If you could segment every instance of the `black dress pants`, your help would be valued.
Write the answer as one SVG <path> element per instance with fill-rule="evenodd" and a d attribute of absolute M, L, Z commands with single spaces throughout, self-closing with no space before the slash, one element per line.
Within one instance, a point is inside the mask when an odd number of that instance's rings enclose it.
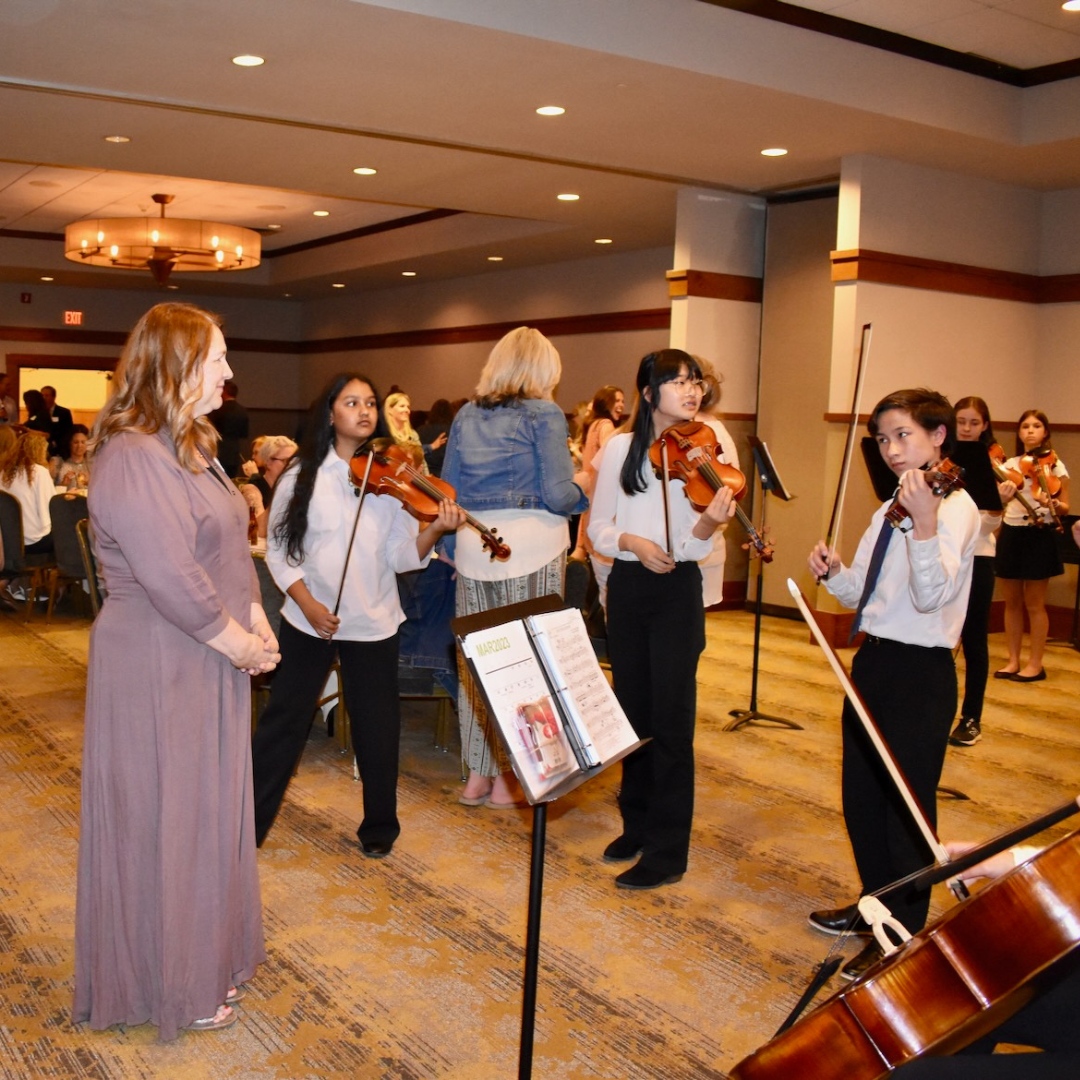
<path fill-rule="evenodd" d="M 271 827 L 308 736 L 320 692 L 336 655 L 340 659 L 342 688 L 363 789 L 363 819 L 356 833 L 362 842 L 394 843 L 400 832 L 396 803 L 401 718 L 398 691 L 398 634 L 380 641 L 328 641 L 303 632 L 282 619 L 279 641 L 282 659 L 273 679 L 269 704 L 263 714 L 252 741 L 256 839 L 260 847 Z"/>
<path fill-rule="evenodd" d="M 988 638 L 991 607 L 995 585 L 994 560 L 992 556 L 975 556 L 973 560 L 972 580 L 967 612 L 961 635 L 966 670 L 964 696 L 959 716 L 981 721 L 985 690 L 989 672 L 989 657 Z"/>
<path fill-rule="evenodd" d="M 932 827 L 936 827 L 936 795 L 957 700 L 957 679 L 951 651 L 945 648 L 928 648 L 868 638 L 853 659 L 852 679 Z M 934 861 L 929 848 L 851 705 L 845 701 L 843 716 L 842 798 L 844 818 L 864 893 L 874 892 Z M 923 928 L 930 906 L 929 890 L 906 888 L 882 897 L 884 903 L 912 934 Z"/>
<path fill-rule="evenodd" d="M 684 873 L 687 867 L 694 798 L 694 763 L 693 744 L 696 716 L 696 669 L 705 641 L 701 575 L 696 562 L 682 562 L 670 574 L 655 574 L 636 561 L 615 560 L 609 581 L 607 614 L 608 644 L 615 692 L 638 737 L 652 740 L 623 760 L 622 786 L 619 799 L 624 835 L 642 845 L 641 865 L 669 875 Z"/>

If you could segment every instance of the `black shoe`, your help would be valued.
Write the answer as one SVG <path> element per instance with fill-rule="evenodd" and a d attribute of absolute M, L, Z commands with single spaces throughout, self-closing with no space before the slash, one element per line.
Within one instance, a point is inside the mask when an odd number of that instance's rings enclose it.
<path fill-rule="evenodd" d="M 861 976 L 884 956 L 883 950 L 876 940 L 872 939 L 854 958 L 841 968 L 840 974 L 843 979 L 851 981 Z"/>
<path fill-rule="evenodd" d="M 605 862 L 619 862 L 631 860 L 637 857 L 642 850 L 642 845 L 622 834 L 609 844 L 605 849 L 602 856 Z"/>
<path fill-rule="evenodd" d="M 1027 676 L 1016 673 L 1011 676 L 1012 681 L 1023 683 L 1029 683 L 1043 681 L 1047 678 L 1045 669 L 1040 669 L 1040 671 L 1034 675 Z"/>
<path fill-rule="evenodd" d="M 683 877 L 682 873 L 670 874 L 663 871 L 653 870 L 643 866 L 640 862 L 633 867 L 619 875 L 615 879 L 616 886 L 625 889 L 642 890 L 653 889 L 680 881 Z"/>
<path fill-rule="evenodd" d="M 383 858 L 387 856 L 391 853 L 393 846 L 393 842 L 369 841 L 360 841 L 361 850 L 365 856 L 372 858 Z"/>
<path fill-rule="evenodd" d="M 858 936 L 866 936 L 872 933 L 869 926 L 858 912 L 857 905 L 853 904 L 846 907 L 835 909 L 826 909 L 812 912 L 808 918 L 809 925 L 820 932 L 836 936 L 849 932 Z"/>
<path fill-rule="evenodd" d="M 1016 672 L 1007 671 L 1002 669 L 1003 670 L 998 670 L 993 673 L 993 678 L 1001 680 L 1010 680 L 1014 679 Z"/>
<path fill-rule="evenodd" d="M 950 744 L 956 746 L 972 746 L 981 740 L 981 725 L 979 720 L 971 718 L 962 718 L 957 724 L 949 739 Z"/>

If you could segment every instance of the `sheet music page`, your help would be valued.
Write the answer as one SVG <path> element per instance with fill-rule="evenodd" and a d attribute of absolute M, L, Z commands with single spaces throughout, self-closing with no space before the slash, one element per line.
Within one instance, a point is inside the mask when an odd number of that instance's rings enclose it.
<path fill-rule="evenodd" d="M 516 773 L 531 802 L 535 802 L 569 776 L 580 770 L 525 625 L 519 620 L 469 634 L 461 640 L 462 649 L 474 667 L 488 701 L 492 717 L 498 724 L 513 761 Z"/>
<path fill-rule="evenodd" d="M 533 631 L 535 643 L 553 683 L 560 691 L 560 697 L 569 716 L 584 729 L 583 743 L 591 742 L 599 763 L 605 761 L 638 740 L 636 735 L 598 663 L 580 611 L 573 607 L 530 617 L 527 621 Z"/>

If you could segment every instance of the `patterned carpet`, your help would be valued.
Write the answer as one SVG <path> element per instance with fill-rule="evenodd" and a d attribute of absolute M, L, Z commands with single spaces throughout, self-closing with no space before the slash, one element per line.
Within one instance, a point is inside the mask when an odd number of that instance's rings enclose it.
<path fill-rule="evenodd" d="M 46 1077 L 250 1080 L 352 1078 L 499 1080 L 516 1075 L 531 812 L 462 808 L 456 758 L 433 747 L 434 706 L 407 702 L 401 799 L 402 837 L 387 861 L 364 860 L 354 842 L 359 794 L 348 763 L 317 724 L 281 815 L 260 857 L 269 959 L 249 986 L 239 1023 L 223 1033 L 185 1034 L 172 1045 L 160 1045 L 151 1026 L 98 1033 L 71 1026 L 72 944 L 82 701 L 88 633 L 86 621 L 68 617 L 29 623 L 0 616 L 0 801 L 0 1075 L 6 1080 Z M 613 774 L 605 774 L 550 808 L 533 1077 L 717 1080 L 776 1029 L 831 943 L 805 926 L 807 910 L 850 900 L 852 866 L 838 811 L 839 693 L 820 654 L 798 622 L 765 620 L 759 707 L 805 724 L 802 732 L 762 724 L 725 734 L 728 710 L 749 703 L 752 622 L 748 615 L 709 615 L 709 647 L 701 666 L 696 827 L 689 874 L 676 886 L 635 895 L 616 891 L 598 852 L 618 831 Z M 1075 706 L 1080 654 L 1061 646 L 1048 654 L 1049 681 L 1031 686 L 991 682 L 981 745 L 950 752 L 944 781 L 971 794 L 972 802 L 943 802 L 941 834 L 979 839 L 1074 796 L 1080 752 Z M 951 901 L 939 890 L 934 911 Z"/>

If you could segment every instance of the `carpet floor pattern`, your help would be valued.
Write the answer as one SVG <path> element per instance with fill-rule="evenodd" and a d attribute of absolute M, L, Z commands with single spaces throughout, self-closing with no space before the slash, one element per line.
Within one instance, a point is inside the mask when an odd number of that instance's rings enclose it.
<path fill-rule="evenodd" d="M 360 795 L 350 765 L 317 722 L 282 812 L 259 857 L 269 958 L 251 982 L 236 1025 L 222 1033 L 184 1033 L 174 1044 L 159 1044 L 152 1026 L 93 1032 L 70 1022 L 82 711 L 88 636 L 86 621 L 70 617 L 28 623 L 0 615 L 0 1078 L 34 1078 L 216 1080 L 306 1080 L 312 1078 L 501 1080 L 516 1076 L 532 812 L 461 807 L 457 755 L 433 747 L 434 706 L 407 702 L 399 804 L 404 833 L 388 860 L 365 860 L 355 842 Z M 741 612 L 708 616 L 708 647 L 700 668 L 696 819 L 689 872 L 680 884 L 641 894 L 615 890 L 612 879 L 621 868 L 600 861 L 602 847 L 619 832 L 615 795 L 618 769 L 608 771 L 549 810 L 533 1077 L 573 1080 L 716 1080 L 775 1031 L 832 942 L 807 928 L 807 911 L 853 900 L 853 867 L 839 812 L 839 688 L 801 623 L 767 618 L 762 643 L 759 707 L 803 724 L 801 732 L 763 723 L 725 733 L 729 709 L 747 706 L 750 687 L 752 619 Z M 971 801 L 941 800 L 942 836 L 982 839 L 1066 801 L 1080 788 L 1080 733 L 1076 718 L 1080 652 L 1057 646 L 1047 654 L 1048 681 L 1027 686 L 990 681 L 982 743 L 949 753 L 943 783 L 967 792 Z M 932 912 L 945 911 L 951 898 L 939 887 Z"/>

